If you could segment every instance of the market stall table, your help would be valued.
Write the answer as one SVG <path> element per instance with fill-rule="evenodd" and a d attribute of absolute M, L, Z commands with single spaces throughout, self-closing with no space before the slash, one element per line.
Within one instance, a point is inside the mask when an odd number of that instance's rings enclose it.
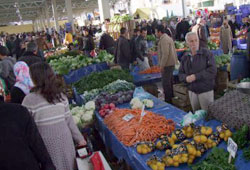
<path fill-rule="evenodd" d="M 146 155 L 142 155 L 138 154 L 135 147 L 127 147 L 121 143 L 113 133 L 114 132 L 110 131 L 104 123 L 103 120 L 100 115 L 96 112 L 97 124 L 98 125 L 96 125 L 101 137 L 105 144 L 107 148 L 111 149 L 114 155 L 120 160 L 124 159 L 127 163 L 129 165 L 135 170 L 149 170 L 151 169 L 147 166 L 146 162 L 152 155 L 156 155 L 160 157 L 164 155 L 164 151 L 161 151 L 157 150 L 152 153 Z M 177 128 L 180 127 L 180 123 L 186 113 L 173 106 L 169 104 L 165 103 L 165 105 L 160 107 L 157 107 L 157 103 L 154 109 L 149 110 L 151 111 L 164 116 L 168 119 L 172 119 L 176 124 Z M 241 170 L 245 170 L 249 168 L 250 166 L 250 162 L 247 162 L 242 159 L 242 151 L 239 151 L 236 160 L 236 165 L 237 169 Z M 196 123 L 198 124 L 212 127 L 214 131 L 218 125 L 221 125 L 221 123 L 215 120 L 213 120 L 206 122 L 203 120 L 201 120 Z M 175 169 L 173 170 L 182 169 L 190 169 L 187 164 L 181 164 L 178 168 L 172 167 L 168 167 L 165 169 Z M 206 156 L 211 150 L 209 150 L 200 158 L 195 160 L 196 163 L 200 160 L 204 159 Z M 218 146 L 225 149 L 226 148 L 226 144 L 225 142 L 221 142 Z M 127 108 L 129 104 L 125 104 L 120 106 L 118 107 L 120 108 Z M 160 100 L 158 99 L 153 99 L 156 100 Z"/>

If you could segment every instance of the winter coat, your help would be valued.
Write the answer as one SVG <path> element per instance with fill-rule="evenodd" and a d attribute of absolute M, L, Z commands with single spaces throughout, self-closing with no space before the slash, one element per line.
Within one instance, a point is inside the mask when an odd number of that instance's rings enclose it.
<path fill-rule="evenodd" d="M 221 27 L 220 34 L 220 40 L 221 46 L 223 50 L 224 53 L 226 54 L 230 51 L 232 50 L 232 40 L 233 38 L 230 26 L 227 27 L 227 29 L 224 25 Z"/>

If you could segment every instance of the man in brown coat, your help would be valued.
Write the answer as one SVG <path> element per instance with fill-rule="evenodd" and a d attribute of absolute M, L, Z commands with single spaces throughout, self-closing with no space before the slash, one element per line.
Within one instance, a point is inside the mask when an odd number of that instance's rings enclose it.
<path fill-rule="evenodd" d="M 199 49 L 204 48 L 208 48 L 208 41 L 206 33 L 206 28 L 204 24 L 205 24 L 205 20 L 201 18 L 198 18 L 197 20 L 197 24 L 192 28 L 192 32 L 194 32 L 198 35 L 199 41 Z"/>
<path fill-rule="evenodd" d="M 165 101 L 169 103 L 172 103 L 173 91 L 173 73 L 175 66 L 176 63 L 177 65 L 177 54 L 176 52 L 174 43 L 172 38 L 170 37 L 165 33 L 164 32 L 164 27 L 163 25 L 159 25 L 156 29 L 156 35 L 157 35 L 159 39 L 158 46 L 158 56 L 159 64 L 161 68 L 162 76 L 162 83 L 165 96 Z"/>

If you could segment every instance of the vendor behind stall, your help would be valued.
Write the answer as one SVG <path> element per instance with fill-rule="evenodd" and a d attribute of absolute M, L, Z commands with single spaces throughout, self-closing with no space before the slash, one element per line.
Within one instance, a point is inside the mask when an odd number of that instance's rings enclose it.
<path fill-rule="evenodd" d="M 180 81 L 186 83 L 189 91 L 189 96 L 193 111 L 200 110 L 198 109 L 208 110 L 208 105 L 214 101 L 214 93 L 215 79 L 217 70 L 216 67 L 215 60 L 212 53 L 208 49 L 204 48 L 199 49 L 199 39 L 196 33 L 190 32 L 185 37 L 187 44 L 189 47 L 191 52 L 186 52 L 182 58 L 181 65 L 179 69 L 179 77 Z"/>

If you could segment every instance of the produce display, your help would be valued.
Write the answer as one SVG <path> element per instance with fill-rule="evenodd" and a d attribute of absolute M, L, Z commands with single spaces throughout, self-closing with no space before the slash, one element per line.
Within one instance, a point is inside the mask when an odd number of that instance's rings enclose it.
<path fill-rule="evenodd" d="M 119 79 L 121 80 L 125 80 L 129 82 L 131 82 L 133 81 L 133 77 L 130 75 L 129 71 L 125 70 L 115 69 L 111 69 L 113 70 L 108 70 L 101 72 L 94 72 L 91 74 L 85 77 L 84 77 L 76 83 L 73 85 L 76 87 L 78 94 L 82 94 L 86 91 L 90 91 L 90 90 L 103 88 L 105 86 Z"/>
<path fill-rule="evenodd" d="M 227 170 L 236 170 L 236 168 L 234 164 L 234 160 L 231 161 L 233 162 L 229 164 L 228 161 L 229 154 L 226 150 L 219 148 L 216 147 L 212 149 L 211 154 L 210 152 L 206 159 L 192 166 L 191 165 L 192 170 L 222 170 L 220 169 Z"/>
<path fill-rule="evenodd" d="M 78 106 L 71 108 L 71 112 L 74 120 L 76 124 L 77 124 L 80 129 L 84 127 L 93 121 L 93 117 L 95 109 L 95 103 L 92 101 L 89 102 L 82 106 Z"/>
<path fill-rule="evenodd" d="M 114 111 L 116 108 L 115 104 L 111 103 L 109 104 L 105 104 L 104 107 L 103 105 L 99 111 L 100 116 L 103 118 Z"/>
<path fill-rule="evenodd" d="M 95 101 L 97 108 L 97 109 L 101 107 L 106 104 L 110 103 L 114 103 L 116 105 L 126 103 L 130 101 L 132 99 L 133 95 L 133 90 L 129 90 L 127 91 L 122 91 L 112 94 L 105 92 L 101 93 L 97 98 Z"/>
<path fill-rule="evenodd" d="M 151 41 L 155 42 L 156 41 L 156 37 L 153 35 L 147 35 L 146 39 L 148 40 L 146 41 Z"/>
<path fill-rule="evenodd" d="M 67 47 L 59 47 L 57 48 L 53 48 L 47 51 L 44 51 L 44 57 L 47 59 L 51 57 L 52 56 L 58 56 L 63 54 L 67 52 L 68 51 Z"/>
<path fill-rule="evenodd" d="M 105 117 L 104 122 L 111 131 L 115 134 L 119 141 L 121 141 L 124 145 L 129 146 L 131 146 L 137 143 L 137 142 L 154 141 L 161 135 L 165 134 L 168 135 L 175 129 L 175 124 L 172 120 L 168 120 L 164 117 L 148 111 L 145 111 L 146 115 L 141 119 L 141 110 L 139 109 L 116 109 L 110 114 Z M 128 121 L 124 120 L 124 116 L 129 115 L 127 114 L 133 115 L 133 118 Z"/>
<path fill-rule="evenodd" d="M 175 41 L 175 48 L 177 49 L 181 49 L 185 48 L 185 42 Z"/>
<path fill-rule="evenodd" d="M 110 23 L 122 23 L 133 19 L 133 17 L 129 15 L 124 15 L 122 16 L 118 15 L 114 15 L 116 16 L 112 17 L 110 21 L 112 22 Z"/>
<path fill-rule="evenodd" d="M 153 151 L 155 147 L 154 144 L 155 143 L 149 142 L 139 142 L 141 143 L 137 143 L 136 148 L 137 152 L 141 154 L 147 154 Z"/>
<path fill-rule="evenodd" d="M 224 66 L 228 64 L 230 64 L 231 59 L 230 55 L 226 54 L 224 54 L 220 56 L 215 56 L 216 67 L 217 66 L 219 68 Z"/>
<path fill-rule="evenodd" d="M 136 97 L 134 98 L 130 101 L 130 105 L 132 109 L 142 109 L 142 108 L 144 104 L 146 108 L 153 108 L 154 104 L 155 103 L 151 100 L 147 99 L 140 100 L 140 99 Z"/>
<path fill-rule="evenodd" d="M 92 64 L 96 64 L 102 62 L 113 62 L 114 58 L 113 55 L 111 55 L 105 51 L 103 51 L 96 57 L 90 58 L 90 57 L 80 54 L 76 56 L 69 56 L 71 55 L 66 56 L 62 56 L 56 59 L 51 59 L 49 60 L 49 64 L 51 65 L 55 72 L 56 72 L 61 75 L 63 75 L 68 74 L 71 70 L 75 70 Z"/>
<path fill-rule="evenodd" d="M 235 55 L 247 55 L 247 51 L 245 50 L 236 50 L 232 53 Z"/>
<path fill-rule="evenodd" d="M 181 164 L 185 163 L 192 164 L 196 157 L 200 157 L 209 149 L 215 147 L 220 143 L 221 139 L 227 141 L 228 137 L 232 137 L 232 132 L 228 129 L 226 125 L 222 124 L 216 128 L 216 132 L 213 132 L 212 127 L 201 126 L 197 126 L 193 124 L 188 125 L 180 129 L 176 129 L 171 135 L 161 135 L 155 144 L 155 148 L 161 150 L 165 150 L 165 154 L 162 158 L 158 159 L 158 162 L 164 163 L 164 168 L 169 166 L 173 166 L 177 167 Z M 147 161 L 147 165 L 152 169 L 158 169 L 162 167 L 155 166 L 155 155 Z M 163 166 L 163 164 L 160 165 Z"/>
<path fill-rule="evenodd" d="M 245 78 L 240 81 L 242 82 L 250 82 L 250 78 Z"/>
<path fill-rule="evenodd" d="M 247 125 L 243 125 L 245 126 L 241 126 L 243 127 L 237 131 L 233 134 L 232 138 L 238 146 L 239 149 L 243 149 L 246 145 L 247 144 L 248 144 L 247 138 L 248 132 L 248 127 Z"/>
<path fill-rule="evenodd" d="M 154 66 L 150 68 L 143 71 L 139 72 L 139 74 L 150 74 L 161 73 L 161 68 L 158 66 Z"/>
<path fill-rule="evenodd" d="M 208 41 L 208 49 L 210 50 L 214 50 L 218 49 L 218 47 L 216 43 L 211 41 Z"/>

